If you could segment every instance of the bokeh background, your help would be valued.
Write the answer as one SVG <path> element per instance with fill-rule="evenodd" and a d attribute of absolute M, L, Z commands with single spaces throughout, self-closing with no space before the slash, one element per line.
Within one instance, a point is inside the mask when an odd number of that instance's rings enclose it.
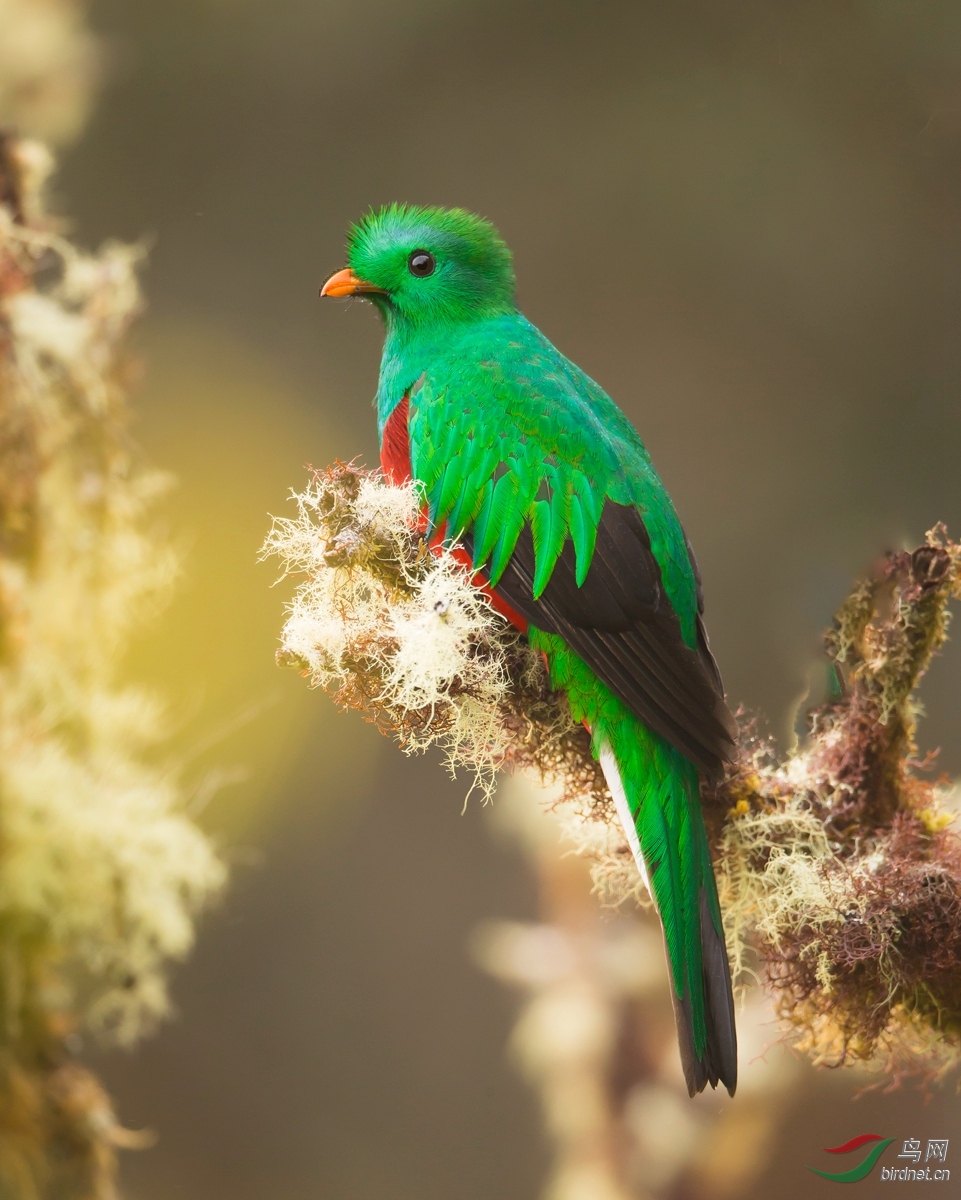
<path fill-rule="evenodd" d="M 514 249 L 523 311 L 618 399 L 640 429 L 689 529 L 705 577 L 710 631 L 731 698 L 766 713 L 775 733 L 788 739 L 798 703 L 821 687 L 817 639 L 849 582 L 880 551 L 920 537 L 937 519 L 961 527 L 961 8 L 951 0 L 675 0 L 93 0 L 86 8 L 102 92 L 82 132 L 63 154 L 55 195 L 84 245 L 112 237 L 151 239 L 136 435 L 149 458 L 181 479 L 165 515 L 185 551 L 184 581 L 173 607 L 136 649 L 129 672 L 165 686 L 177 721 L 173 748 L 197 783 L 198 806 L 233 864 L 233 887 L 174 983 L 178 1019 L 134 1053 L 96 1059 L 126 1122 L 159 1130 L 156 1148 L 124 1158 L 122 1184 L 134 1200 L 523 1200 L 538 1195 L 550 1159 L 535 1101 L 504 1052 L 518 1000 L 473 963 L 467 945 L 481 920 L 536 918 L 540 901 L 528 860 L 446 776 L 438 760 L 411 760 L 272 663 L 286 590 L 256 550 L 306 464 L 377 455 L 372 409 L 381 336 L 371 307 L 317 302 L 318 284 L 343 262 L 344 230 L 367 207 L 394 200 L 467 206 L 493 219 Z M 803 1197 L 831 1190 L 804 1170 L 828 1146 L 867 1130 L 897 1137 L 961 1137 L 955 1093 L 855 1096 L 865 1079 L 802 1068 L 762 1163 L 740 1183 L 681 1181 L 672 1196 Z M 942 746 L 941 768 L 960 773 L 961 654 L 951 646 L 925 682 L 924 746 Z"/>

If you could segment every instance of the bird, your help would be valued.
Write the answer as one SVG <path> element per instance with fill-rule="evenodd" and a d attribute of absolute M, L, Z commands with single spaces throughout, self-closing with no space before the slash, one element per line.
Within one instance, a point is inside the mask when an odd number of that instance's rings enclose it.
<path fill-rule="evenodd" d="M 691 1096 L 721 1082 L 733 1097 L 737 1079 L 737 1047 L 731 977 L 716 883 L 700 801 L 702 783 L 718 776 L 735 751 L 736 729 L 704 627 L 702 582 L 690 543 L 638 432 L 610 396 L 551 343 L 517 308 L 512 253 L 491 222 L 466 210 L 395 203 L 367 212 L 347 233 L 347 266 L 331 275 L 320 290 L 323 298 L 361 297 L 377 307 L 385 332 L 376 401 L 382 472 L 394 484 L 414 480 L 422 487 L 428 528 L 466 556 L 497 610 L 523 632 L 545 660 L 553 688 L 565 694 L 572 717 L 587 727 L 625 835 L 661 922 L 683 1073 Z"/>

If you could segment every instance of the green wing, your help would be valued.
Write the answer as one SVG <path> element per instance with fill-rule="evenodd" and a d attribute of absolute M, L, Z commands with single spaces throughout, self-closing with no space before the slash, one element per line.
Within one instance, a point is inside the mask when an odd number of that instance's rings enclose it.
<path fill-rule="evenodd" d="M 532 589 L 535 600 L 542 595 L 569 540 L 573 547 L 577 586 L 584 584 L 592 561 L 605 501 L 635 506 L 643 519 L 664 585 L 689 647 L 696 643 L 697 584 L 682 530 L 671 502 L 636 432 L 606 393 L 560 353 L 522 317 L 503 317 L 475 326 L 444 355 L 434 359 L 410 399 L 409 427 L 413 475 L 426 485 L 431 521 L 436 528 L 446 521 L 452 539 L 470 530 L 476 567 L 485 569 L 492 586 L 498 584 L 526 525 L 533 536 L 535 565 Z"/>

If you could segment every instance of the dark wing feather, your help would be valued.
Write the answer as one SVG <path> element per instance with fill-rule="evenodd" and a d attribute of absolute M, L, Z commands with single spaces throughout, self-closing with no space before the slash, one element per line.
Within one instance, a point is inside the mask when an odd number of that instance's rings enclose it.
<path fill-rule="evenodd" d="M 734 748 L 734 722 L 724 701 L 719 672 L 708 645 L 700 615 L 702 604 L 698 578 L 697 649 L 684 643 L 679 620 L 661 583 L 661 573 L 640 513 L 632 506 L 606 502 L 601 518 L 594 556 L 582 587 L 576 586 L 574 545 L 568 541 L 539 600 L 533 600 L 534 546 L 530 530 L 526 526 L 495 590 L 529 623 L 545 631 L 560 635 L 632 712 L 706 772 L 717 773 Z"/>

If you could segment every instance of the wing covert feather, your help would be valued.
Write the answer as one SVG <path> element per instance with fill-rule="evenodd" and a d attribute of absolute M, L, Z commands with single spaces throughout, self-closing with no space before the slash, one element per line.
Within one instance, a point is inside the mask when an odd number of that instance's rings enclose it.
<path fill-rule="evenodd" d="M 456 353 L 431 361 L 410 401 L 411 473 L 425 485 L 432 528 L 443 526 L 472 552 L 474 564 L 513 608 L 535 627 L 560 635 L 633 712 L 707 772 L 717 771 L 733 746 L 733 721 L 724 703 L 720 677 L 704 633 L 700 581 L 694 559 L 670 499 L 633 427 L 595 383 L 554 350 L 532 326 L 501 340 L 492 359 L 490 329 L 481 338 L 482 348 L 459 344 Z"/>

